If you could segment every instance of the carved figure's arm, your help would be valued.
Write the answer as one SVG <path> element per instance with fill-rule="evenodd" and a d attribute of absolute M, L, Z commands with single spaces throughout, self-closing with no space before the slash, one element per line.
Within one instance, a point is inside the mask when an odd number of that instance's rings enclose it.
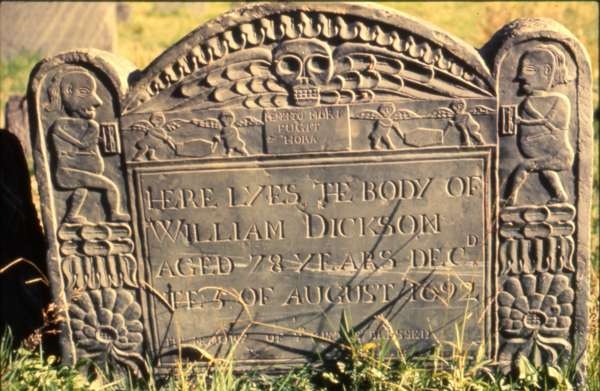
<path fill-rule="evenodd" d="M 169 134 L 168 134 L 164 129 L 155 127 L 150 129 L 150 133 L 154 136 L 162 140 L 166 143 L 175 151 L 176 147 L 173 140 Z"/>
<path fill-rule="evenodd" d="M 171 139 L 167 132 L 163 129 L 155 127 L 154 127 L 150 129 L 149 132 L 152 136 L 156 137 L 166 142 Z"/>
<path fill-rule="evenodd" d="M 405 136 L 403 131 L 401 129 L 400 125 L 396 123 L 395 122 L 392 126 L 392 127 L 396 132 L 401 139 L 404 140 Z"/>
<path fill-rule="evenodd" d="M 478 132 L 480 128 L 480 126 L 478 122 L 474 119 L 472 115 L 469 114 L 467 125 L 469 129 L 469 131 Z"/>
<path fill-rule="evenodd" d="M 99 125 L 94 121 L 88 123 L 88 127 L 81 137 L 80 143 L 86 149 L 95 145 L 98 143 L 99 135 Z"/>
<path fill-rule="evenodd" d="M 550 131 L 554 132 L 558 130 L 559 130 L 551 121 L 546 118 L 524 119 L 520 117 L 517 117 L 517 122 L 518 124 L 529 125 L 541 125 L 547 127 Z"/>
<path fill-rule="evenodd" d="M 518 116 L 516 117 L 518 125 L 519 124 L 528 125 L 545 125 L 547 121 L 547 120 L 543 118 L 529 119 L 523 119 L 522 117 Z"/>
<path fill-rule="evenodd" d="M 545 115 L 535 108 L 532 103 L 528 99 L 522 103 L 523 107 L 523 111 L 535 118 L 528 119 L 524 119 L 517 113 L 516 119 L 518 124 L 527 125 L 540 125 L 545 126 L 551 129 L 554 127 L 549 118 L 548 119 L 549 115 Z M 551 110 L 549 111 L 550 115 L 554 109 L 556 102 L 555 102 Z"/>
<path fill-rule="evenodd" d="M 62 126 L 55 124 L 53 127 L 54 134 L 61 139 L 80 149 L 85 148 L 87 148 L 87 146 L 74 137 L 64 130 Z"/>

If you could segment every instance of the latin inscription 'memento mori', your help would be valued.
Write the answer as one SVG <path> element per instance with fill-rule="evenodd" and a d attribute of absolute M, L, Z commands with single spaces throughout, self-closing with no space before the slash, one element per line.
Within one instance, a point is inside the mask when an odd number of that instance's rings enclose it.
<path fill-rule="evenodd" d="M 390 154 L 379 160 L 364 154 L 331 158 L 274 160 L 224 167 L 216 165 L 141 167 L 134 170 L 140 239 L 147 252 L 146 277 L 156 292 L 147 303 L 153 343 L 167 350 L 177 348 L 178 344 L 195 344 L 215 355 L 224 345 L 240 344 L 235 351 L 239 360 L 251 361 L 255 350 L 267 356 L 277 346 L 287 347 L 289 354 L 278 353 L 277 360 L 300 359 L 291 351 L 313 351 L 319 342 L 309 335 L 338 340 L 341 315 L 354 319 L 368 319 L 380 313 L 389 319 L 406 349 L 422 349 L 434 345 L 434 335 L 452 337 L 455 323 L 461 321 L 466 312 L 476 312 L 486 305 L 486 261 L 489 257 L 489 155 L 485 151 L 456 154 L 411 155 Z M 386 338 L 386 331 L 374 323 L 356 328 L 364 340 Z M 474 342 L 484 337 L 485 320 L 468 323 L 468 334 Z"/>

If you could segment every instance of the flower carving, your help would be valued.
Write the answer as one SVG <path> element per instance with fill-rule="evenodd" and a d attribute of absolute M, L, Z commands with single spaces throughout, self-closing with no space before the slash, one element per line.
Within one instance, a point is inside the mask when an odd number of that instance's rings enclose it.
<path fill-rule="evenodd" d="M 504 290 L 497 295 L 500 329 L 505 342 L 500 354 L 500 361 L 510 361 L 515 355 L 520 354 L 528 356 L 537 366 L 548 360 L 554 363 L 562 352 L 570 352 L 571 345 L 568 339 L 573 309 L 574 292 L 570 285 L 569 276 L 562 274 L 540 273 L 536 274 L 524 274 L 518 277 L 511 277 L 505 280 L 503 286 Z"/>
<path fill-rule="evenodd" d="M 140 364 L 144 369 L 146 364 L 140 354 L 143 340 L 143 326 L 140 320 L 141 316 L 141 308 L 132 293 L 126 290 L 102 289 L 97 289 L 84 292 L 73 298 L 69 309 L 71 329 L 78 348 L 82 350 L 85 356 L 108 360 L 113 360 L 122 365 L 129 367 L 136 375 L 140 375 Z"/>

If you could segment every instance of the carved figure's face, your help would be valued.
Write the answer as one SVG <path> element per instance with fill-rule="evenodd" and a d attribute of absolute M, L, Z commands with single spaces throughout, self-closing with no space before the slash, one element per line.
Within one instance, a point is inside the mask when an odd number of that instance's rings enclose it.
<path fill-rule="evenodd" d="M 229 111 L 224 111 L 224 112 L 220 114 L 219 118 L 223 126 L 231 126 L 234 122 L 235 117 L 233 113 Z"/>
<path fill-rule="evenodd" d="M 537 91 L 545 91 L 549 89 L 554 76 L 553 58 L 551 53 L 539 50 L 527 52 L 521 57 L 516 80 L 520 83 L 519 90 L 519 95 L 530 95 Z"/>
<path fill-rule="evenodd" d="M 296 104 L 303 106 L 313 105 L 318 103 L 320 98 L 319 86 L 326 84 L 330 81 L 333 75 L 333 62 L 331 49 L 327 44 L 315 39 L 300 39 L 283 42 L 276 50 L 273 63 L 274 68 L 273 70 L 280 80 L 290 88 L 290 93 L 294 98 Z"/>
<path fill-rule="evenodd" d="M 389 103 L 385 103 L 381 105 L 378 110 L 382 117 L 386 118 L 388 117 L 395 112 L 395 107 L 393 104 Z"/>
<path fill-rule="evenodd" d="M 152 114 L 150 118 L 150 123 L 155 127 L 161 127 L 166 123 L 166 119 L 163 113 L 161 112 L 156 112 Z"/>
<path fill-rule="evenodd" d="M 463 112 L 466 106 L 466 103 L 463 101 L 459 101 L 451 103 L 450 107 L 455 113 L 459 113 Z"/>
<path fill-rule="evenodd" d="M 63 106 L 67 114 L 71 116 L 87 119 L 93 119 L 96 114 L 96 108 L 104 104 L 96 92 L 96 82 L 91 76 L 84 72 L 73 71 L 64 75 L 61 81 L 60 86 L 61 98 Z"/>

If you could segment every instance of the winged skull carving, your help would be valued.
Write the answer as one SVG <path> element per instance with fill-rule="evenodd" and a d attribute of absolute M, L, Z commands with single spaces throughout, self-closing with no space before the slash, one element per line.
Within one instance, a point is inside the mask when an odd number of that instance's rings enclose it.
<path fill-rule="evenodd" d="M 173 109 L 227 107 L 238 106 L 249 108 L 295 106 L 314 106 L 318 104 L 341 104 L 370 101 L 389 98 L 425 99 L 461 96 L 482 96 L 472 91 L 477 88 L 463 80 L 459 80 L 448 72 L 436 70 L 434 66 L 401 53 L 360 43 L 345 43 L 334 48 L 324 41 L 314 38 L 297 38 L 281 42 L 271 50 L 262 46 L 236 52 L 207 66 L 189 77 L 173 93 L 186 99 Z"/>

